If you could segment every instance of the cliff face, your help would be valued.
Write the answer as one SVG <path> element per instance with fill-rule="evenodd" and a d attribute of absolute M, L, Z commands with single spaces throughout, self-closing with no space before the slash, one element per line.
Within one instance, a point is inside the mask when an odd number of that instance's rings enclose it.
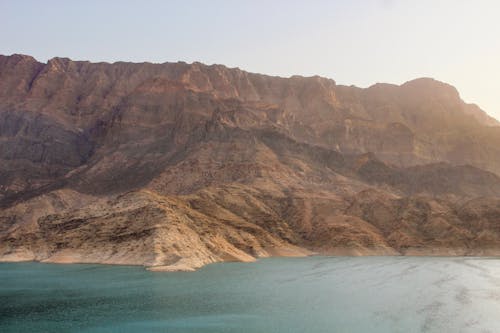
<path fill-rule="evenodd" d="M 163 270 L 195 268 L 214 261 L 245 260 L 271 255 L 301 255 L 316 251 L 323 253 L 365 254 L 386 253 L 495 254 L 500 251 L 500 235 L 495 223 L 500 217 L 500 125 L 474 105 L 465 104 L 452 86 L 430 79 L 418 79 L 398 86 L 379 83 L 366 89 L 336 85 L 335 81 L 319 77 L 272 77 L 214 65 L 175 63 L 156 64 L 92 63 L 56 58 L 43 65 L 27 55 L 0 56 L 0 254 L 3 260 L 32 260 L 145 264 Z"/>

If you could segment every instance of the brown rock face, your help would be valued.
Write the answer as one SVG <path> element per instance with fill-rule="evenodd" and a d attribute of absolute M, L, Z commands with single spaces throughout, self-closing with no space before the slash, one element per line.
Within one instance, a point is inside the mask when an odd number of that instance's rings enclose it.
<path fill-rule="evenodd" d="M 63 262 L 89 262 L 142 264 L 157 270 L 190 270 L 212 262 L 232 260 L 246 261 L 269 255 L 304 255 L 313 252 L 332 254 L 499 254 L 500 234 L 496 225 L 500 218 L 500 124 L 474 105 L 464 104 L 455 88 L 431 79 L 419 79 L 400 85 L 377 84 L 366 89 L 336 85 L 335 81 L 319 77 L 272 77 L 214 65 L 177 63 L 151 64 L 77 62 L 57 57 L 43 65 L 27 55 L 0 56 L 0 259 Z"/>

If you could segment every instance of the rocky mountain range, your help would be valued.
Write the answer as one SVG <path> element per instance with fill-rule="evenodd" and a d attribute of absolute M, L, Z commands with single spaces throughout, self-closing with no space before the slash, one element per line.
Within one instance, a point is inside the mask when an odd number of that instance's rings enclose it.
<path fill-rule="evenodd" d="M 43 64 L 26 55 L 0 56 L 0 261 L 81 262 L 146 265 L 152 270 L 192 270 L 209 263 L 224 261 L 251 261 L 258 257 L 313 254 L 368 255 L 500 255 L 500 123 L 473 104 L 464 103 L 454 87 L 426 77 L 399 85 L 377 84 L 365 89 L 340 85 L 328 78 L 296 76 L 285 78 L 250 73 L 220 65 L 176 63 L 93 63 L 56 57 Z"/>

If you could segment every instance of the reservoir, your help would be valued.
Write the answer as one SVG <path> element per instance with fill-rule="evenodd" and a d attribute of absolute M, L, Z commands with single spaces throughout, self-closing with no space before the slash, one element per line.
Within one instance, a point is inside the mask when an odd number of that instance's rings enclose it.
<path fill-rule="evenodd" d="M 223 263 L 209 265 L 195 272 L 150 272 L 141 267 L 78 264 L 64 265 L 32 263 L 0 263 L 0 332 L 171 332 L 176 333 L 209 332 L 213 333 L 332 332 L 500 332 L 500 260 L 491 258 L 448 257 L 307 257 L 303 258 L 273 258 L 260 260 L 254 263 Z"/>

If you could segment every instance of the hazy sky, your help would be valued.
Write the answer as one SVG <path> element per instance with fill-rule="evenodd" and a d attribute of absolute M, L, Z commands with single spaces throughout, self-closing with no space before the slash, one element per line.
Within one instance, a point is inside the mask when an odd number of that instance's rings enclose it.
<path fill-rule="evenodd" d="M 134 1 L 120 0 L 44 1 L 0 0 L 0 54 L 28 53 L 41 61 L 57 56 L 69 57 L 75 60 L 155 62 L 176 61 L 200 61 L 208 64 L 217 63 L 250 71 L 281 76 L 300 75 L 320 75 L 335 79 L 337 83 L 365 87 L 378 82 L 401 83 L 419 77 L 432 77 L 456 86 L 465 101 L 475 103 L 500 120 L 500 94 L 498 80 L 500 76 L 500 0 L 473 0 L 368 0 L 322 1 L 264 0 Z"/>

